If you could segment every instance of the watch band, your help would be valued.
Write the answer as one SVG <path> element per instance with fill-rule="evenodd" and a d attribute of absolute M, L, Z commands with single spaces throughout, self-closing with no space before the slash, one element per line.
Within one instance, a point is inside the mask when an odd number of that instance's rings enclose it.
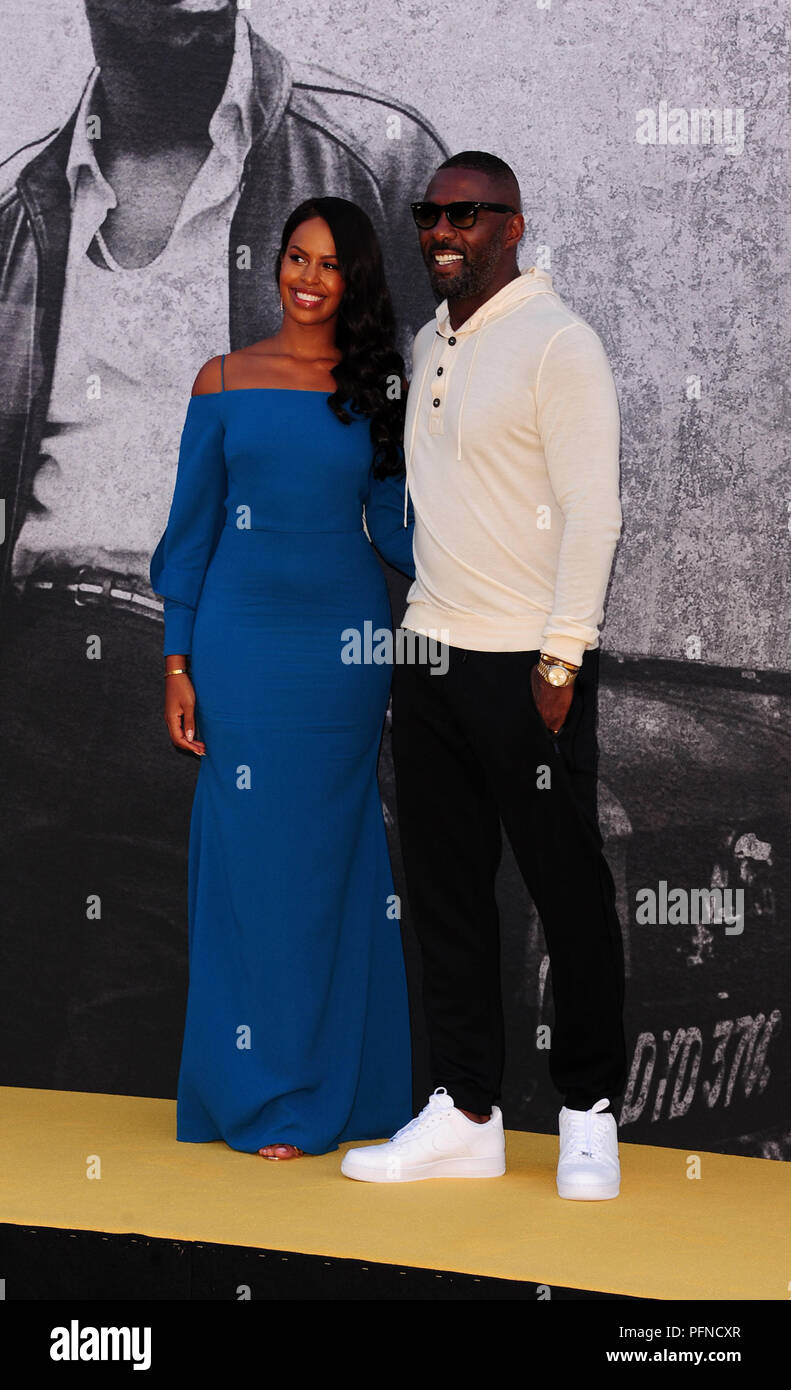
<path fill-rule="evenodd" d="M 558 658 L 543 650 L 540 650 L 540 658 L 550 665 L 560 665 L 576 674 L 579 670 L 580 666 L 566 661 L 566 660 Z"/>
<path fill-rule="evenodd" d="M 539 673 L 550 685 L 556 688 L 565 688 L 573 684 L 579 669 L 553 658 L 545 659 L 543 652 L 537 665 Z"/>

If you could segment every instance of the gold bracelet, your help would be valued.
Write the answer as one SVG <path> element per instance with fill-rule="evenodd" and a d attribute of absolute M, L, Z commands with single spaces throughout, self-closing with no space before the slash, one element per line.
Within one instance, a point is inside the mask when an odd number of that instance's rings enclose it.
<path fill-rule="evenodd" d="M 541 649 L 539 656 L 549 664 L 557 664 L 562 666 L 571 671 L 576 672 L 582 668 L 578 665 L 575 665 L 564 660 L 551 655 Z"/>
<path fill-rule="evenodd" d="M 187 668 L 174 668 L 174 669 L 167 671 L 164 673 L 166 677 L 171 675 L 178 674 L 188 674 Z"/>

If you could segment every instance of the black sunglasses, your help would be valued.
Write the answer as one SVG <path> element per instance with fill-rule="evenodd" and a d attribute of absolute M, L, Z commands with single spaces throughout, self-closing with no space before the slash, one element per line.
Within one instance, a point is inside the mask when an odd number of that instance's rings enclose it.
<path fill-rule="evenodd" d="M 507 205 L 492 202 L 478 201 L 458 201 L 443 205 L 432 202 L 415 202 L 410 204 L 414 220 L 419 229 L 426 230 L 435 227 L 444 210 L 451 225 L 462 230 L 475 225 L 479 210 L 483 208 L 491 211 L 515 213 L 517 210 Z"/>

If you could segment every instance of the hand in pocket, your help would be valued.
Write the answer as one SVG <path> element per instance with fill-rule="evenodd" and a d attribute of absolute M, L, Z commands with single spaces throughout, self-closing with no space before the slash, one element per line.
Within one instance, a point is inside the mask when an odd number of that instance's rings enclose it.
<path fill-rule="evenodd" d="M 535 705 L 544 724 L 550 734 L 555 735 L 563 728 L 573 699 L 574 686 L 553 687 L 539 674 L 537 662 L 532 668 L 530 674 L 530 683 Z"/>

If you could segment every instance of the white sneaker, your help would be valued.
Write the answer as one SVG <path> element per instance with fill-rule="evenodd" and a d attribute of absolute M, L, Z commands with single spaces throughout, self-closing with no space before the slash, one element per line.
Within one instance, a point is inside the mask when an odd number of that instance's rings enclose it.
<path fill-rule="evenodd" d="M 347 1177 L 368 1182 L 403 1182 L 442 1177 L 482 1178 L 500 1176 L 505 1172 L 505 1146 L 501 1110 L 493 1105 L 491 1118 L 486 1123 L 476 1123 L 455 1108 L 453 1100 L 444 1087 L 437 1087 L 419 1114 L 384 1144 L 350 1149 L 343 1158 L 340 1171 Z"/>
<path fill-rule="evenodd" d="M 608 1103 L 608 1099 L 601 1099 L 590 1109 L 583 1112 L 562 1107 L 559 1116 L 560 1151 L 557 1173 L 557 1188 L 559 1197 L 580 1200 L 598 1200 L 614 1198 L 619 1195 L 620 1179 L 616 1120 L 612 1113 L 599 1114 Z"/>

